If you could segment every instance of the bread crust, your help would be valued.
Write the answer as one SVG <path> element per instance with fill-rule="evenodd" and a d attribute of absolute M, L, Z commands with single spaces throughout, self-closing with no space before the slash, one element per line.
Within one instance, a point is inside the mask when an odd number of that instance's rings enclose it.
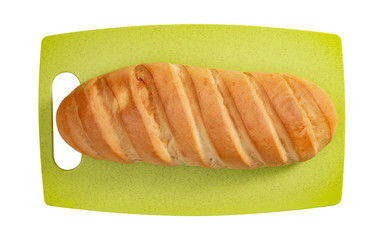
<path fill-rule="evenodd" d="M 152 101 L 152 97 L 148 91 L 147 87 L 144 82 L 139 79 L 135 76 L 135 66 L 124 69 L 121 78 L 121 88 L 129 89 L 129 97 L 128 102 L 121 104 L 122 108 L 120 110 L 122 119 L 133 143 L 134 147 L 143 161 L 149 163 L 160 165 L 173 165 L 172 159 L 169 155 L 159 137 L 160 132 L 154 119 L 152 109 L 145 107 Z"/>
<path fill-rule="evenodd" d="M 92 79 L 86 84 L 80 85 L 78 89 L 74 91 L 74 96 L 78 111 L 77 112 L 82 126 L 88 137 L 95 147 L 96 151 L 106 159 L 111 160 L 117 162 L 126 162 L 117 153 L 113 151 L 106 139 L 107 132 L 105 126 L 103 126 L 102 115 L 98 113 L 101 104 L 97 102 L 101 100 L 97 94 L 97 86 L 96 88 L 97 79 Z"/>
<path fill-rule="evenodd" d="M 59 133 L 66 142 L 72 147 L 79 152 L 96 159 L 102 159 L 104 158 L 101 154 L 96 151 L 96 148 L 89 138 L 87 134 L 84 130 L 80 121 L 76 104 L 73 93 L 71 93 L 62 101 L 58 109 L 56 117 L 56 125 L 57 123 Z"/>
<path fill-rule="evenodd" d="M 313 99 L 317 104 L 327 121 L 327 124 L 329 128 L 330 135 L 328 143 L 332 140 L 336 132 L 338 119 L 334 104 L 329 96 L 324 90 L 317 85 L 304 79 L 297 76 L 292 75 L 288 75 L 297 81 L 301 82 L 301 83 L 311 94 Z"/>
<path fill-rule="evenodd" d="M 248 79 L 246 74 L 239 72 L 224 70 L 220 70 L 220 74 L 222 77 L 231 93 L 248 133 L 254 145 L 263 159 L 264 165 L 268 166 L 283 165 L 287 160 L 286 153 L 272 122 L 268 114 L 264 103 L 260 99 L 258 91 L 251 82 L 252 80 Z"/>
<path fill-rule="evenodd" d="M 312 126 L 307 116 L 307 113 L 303 110 L 289 85 L 287 83 L 281 74 L 265 73 L 252 73 L 252 74 L 264 88 L 274 107 L 285 127 L 301 160 L 306 160 L 315 156 L 318 151 Z"/>
<path fill-rule="evenodd" d="M 248 168 L 252 166 L 251 162 L 244 149 L 241 145 L 241 141 L 232 121 L 224 100 L 223 94 L 219 88 L 217 81 L 218 81 L 217 76 L 209 69 L 187 66 L 187 70 L 190 74 L 197 92 L 200 106 L 207 131 L 210 138 L 218 153 L 218 154 L 224 165 L 230 168 Z"/>
<path fill-rule="evenodd" d="M 144 64 L 143 66 L 151 73 L 153 81 L 165 111 L 169 124 L 172 133 L 181 155 L 185 161 L 186 165 L 207 166 L 202 156 L 203 152 L 200 144 L 196 126 L 189 104 L 190 104 L 185 94 L 185 90 L 180 81 L 181 81 L 170 64 L 162 63 L 157 63 L 153 64 Z"/>
<path fill-rule="evenodd" d="M 304 83 L 300 80 L 296 80 L 294 76 L 286 74 L 281 75 L 283 76 L 299 103 L 302 108 L 306 113 L 309 120 L 312 126 L 313 132 L 315 136 L 317 149 L 321 149 L 326 146 L 329 142 L 331 137 L 331 130 L 328 125 L 327 120 L 324 114 L 321 110 L 313 96 Z"/>
<path fill-rule="evenodd" d="M 82 84 L 66 97 L 60 105 L 57 114 L 57 124 L 59 132 L 65 141 L 76 150 L 95 159 L 105 159 L 123 163 L 132 163 L 140 161 L 158 165 L 170 166 L 183 164 L 213 168 L 251 169 L 266 166 L 279 166 L 311 159 L 334 138 L 337 125 L 337 113 L 332 101 L 325 91 L 315 84 L 297 76 L 289 74 L 250 72 L 241 72 L 219 69 L 212 69 L 168 63 L 147 63 L 127 67 L 108 73 Z"/>

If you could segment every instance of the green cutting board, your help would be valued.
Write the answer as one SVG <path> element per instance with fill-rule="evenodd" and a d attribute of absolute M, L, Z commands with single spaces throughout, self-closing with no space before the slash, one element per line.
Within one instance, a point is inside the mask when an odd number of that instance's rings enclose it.
<path fill-rule="evenodd" d="M 45 202 L 49 205 L 72 208 L 114 212 L 161 215 L 221 215 L 255 213 L 301 209 L 339 204 L 341 199 L 344 158 L 345 112 L 344 85 L 341 40 L 337 35 L 315 32 L 247 26 L 217 25 L 161 25 L 108 29 L 71 33 L 46 37 L 42 40 L 39 91 L 39 116 L 41 159 L 44 195 Z M 52 103 L 52 81 L 59 73 L 70 72 L 76 75 L 81 83 L 100 75 L 127 66 L 146 62 L 169 62 L 196 66 L 244 71 L 283 72 L 300 76 L 317 84 L 329 94 L 336 107 L 338 115 L 338 126 L 334 140 L 314 158 L 308 161 L 287 166 L 247 170 L 213 169 L 187 166 L 165 167 L 143 163 L 131 164 L 121 164 L 108 161 L 95 160 L 83 155 L 80 165 L 71 170 L 62 170 L 55 164 L 53 156 Z"/>

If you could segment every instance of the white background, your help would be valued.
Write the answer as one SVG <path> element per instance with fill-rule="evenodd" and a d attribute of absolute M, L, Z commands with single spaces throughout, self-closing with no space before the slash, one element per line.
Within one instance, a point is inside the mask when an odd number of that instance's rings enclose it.
<path fill-rule="evenodd" d="M 40 239 L 107 239 L 119 238 L 142 239 L 295 239 L 337 239 L 351 237 L 370 239 L 384 239 L 383 227 L 384 201 L 384 158 L 382 153 L 384 128 L 384 90 L 384 59 L 384 25 L 383 8 L 378 1 L 264 1 L 199 1 L 111 1 L 68 1 L 3 1 L 0 5 L 1 42 L 0 47 L 1 72 L 0 117 L 1 164 L 0 183 L 0 239 L 21 239 L 25 237 Z M 130 26 L 181 23 L 206 23 L 263 26 L 317 31 L 337 34 L 342 38 L 344 59 L 346 94 L 346 145 L 343 199 L 339 205 L 321 208 L 274 213 L 210 217 L 184 217 L 135 215 L 97 212 L 51 207 L 44 203 L 43 197 L 40 162 L 38 128 L 38 87 L 40 46 L 42 38 L 48 35 L 94 29 Z"/>

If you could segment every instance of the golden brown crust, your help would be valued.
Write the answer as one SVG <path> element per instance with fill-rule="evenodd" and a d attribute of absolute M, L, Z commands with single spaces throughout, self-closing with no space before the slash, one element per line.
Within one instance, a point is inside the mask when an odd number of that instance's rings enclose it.
<path fill-rule="evenodd" d="M 192 112 L 189 106 L 189 102 L 186 96 L 185 90 L 179 78 L 170 64 L 164 63 L 157 63 L 153 64 L 144 64 L 144 67 L 150 72 L 166 114 L 168 119 L 170 128 L 180 153 L 186 164 L 190 165 L 205 166 L 204 161 L 202 156 L 203 152 L 199 142 L 197 129 Z"/>
<path fill-rule="evenodd" d="M 295 80 L 292 76 L 285 74 L 284 73 L 283 77 L 287 82 L 303 110 L 307 113 L 307 117 L 311 123 L 312 127 L 316 140 L 316 145 L 318 149 L 321 149 L 327 145 L 330 139 L 330 129 L 325 116 L 314 99 L 310 91 L 306 87 L 304 82 L 299 81 Z"/>
<path fill-rule="evenodd" d="M 198 99 L 204 122 L 209 136 L 216 150 L 224 165 L 231 168 L 249 168 L 251 165 L 251 161 L 243 149 L 237 132 L 231 120 L 227 107 L 224 102 L 223 94 L 220 90 L 217 82 L 218 80 L 209 69 L 194 67 L 190 66 L 186 66 L 198 94 Z"/>
<path fill-rule="evenodd" d="M 287 161 L 286 157 L 286 153 L 281 143 L 277 133 L 264 104 L 260 99 L 259 92 L 251 83 L 244 73 L 225 70 L 220 70 L 220 73 L 227 86 L 230 91 L 240 113 L 245 126 L 254 145 L 258 150 L 265 165 L 270 166 L 282 165 Z"/>
<path fill-rule="evenodd" d="M 124 160 L 117 154 L 112 150 L 105 137 L 106 135 L 105 125 L 104 127 L 102 119 L 104 117 L 110 117 L 98 114 L 101 99 L 97 94 L 97 89 L 95 84 L 97 83 L 97 79 L 94 79 L 81 86 L 76 90 L 74 92 L 75 101 L 78 109 L 78 113 L 81 124 L 90 140 L 96 148 L 96 151 L 106 159 L 118 162 L 124 162 Z"/>
<path fill-rule="evenodd" d="M 135 73 L 135 67 L 130 67 L 123 70 L 120 80 L 121 82 L 121 89 L 129 89 L 129 99 L 127 103 L 121 105 L 121 116 L 132 142 L 142 161 L 159 165 L 172 165 L 172 160 L 165 148 L 159 137 L 160 131 L 151 111 L 151 105 L 152 97 L 145 84 L 142 80 L 138 79 Z"/>
<path fill-rule="evenodd" d="M 265 112 L 264 113 L 265 120 L 270 127 L 271 134 L 274 138 L 276 146 L 279 150 L 278 150 L 282 155 L 282 159 L 280 162 L 279 158 L 272 162 L 273 158 L 270 159 L 270 165 L 275 166 L 282 164 L 289 164 L 298 161 L 299 158 L 295 149 L 292 141 L 286 129 L 269 97 L 264 88 L 254 76 L 250 73 L 244 73 L 248 78 L 254 92 L 254 94 L 259 101 L 260 108 L 264 108 Z M 267 146 L 267 151 L 269 150 Z"/>
<path fill-rule="evenodd" d="M 119 71 L 115 71 L 115 72 L 104 75 L 98 79 L 98 83 L 97 88 L 100 94 L 104 100 L 101 105 L 104 109 L 105 113 L 103 114 L 111 116 L 109 118 L 105 118 L 106 121 L 104 125 L 107 125 L 110 130 L 105 133 L 109 135 L 110 146 L 115 146 L 114 150 L 121 158 L 130 163 L 132 163 L 141 160 L 137 153 L 133 145 L 120 114 L 120 105 L 117 96 L 128 95 L 126 91 L 125 94 L 123 89 L 118 90 L 119 86 L 119 81 L 114 81 L 121 75 Z M 120 91 L 122 94 L 118 95 Z"/>
<path fill-rule="evenodd" d="M 306 160 L 314 156 L 331 141 L 335 133 L 337 124 L 337 113 L 331 100 L 324 90 L 312 83 L 294 75 L 273 73 L 246 73 L 217 69 L 210 69 L 165 63 L 147 63 L 123 68 L 91 80 L 81 85 L 64 99 L 57 112 L 57 124 L 60 134 L 68 144 L 78 151 L 96 159 L 106 159 L 118 162 L 130 163 L 140 161 L 161 165 L 178 165 L 183 164 L 215 168 L 222 167 L 248 169 L 266 166 L 278 166 Z"/>
<path fill-rule="evenodd" d="M 61 103 L 58 109 L 56 117 L 57 124 L 59 133 L 67 143 L 71 146 L 76 150 L 86 155 L 96 159 L 105 159 L 96 151 L 95 147 L 88 137 L 86 133 L 83 128 L 79 118 L 76 103 L 74 98 L 74 94 L 69 94 Z"/>
<path fill-rule="evenodd" d="M 292 77 L 297 81 L 300 81 L 306 89 L 310 92 L 312 96 L 314 101 L 315 101 L 327 120 L 327 123 L 329 127 L 329 131 L 330 135 L 328 142 L 329 143 L 332 139 L 333 138 L 336 131 L 338 119 L 336 110 L 334 104 L 331 99 L 323 89 L 322 89 L 317 85 L 313 83 L 296 76 L 290 75 Z"/>
<path fill-rule="evenodd" d="M 240 141 L 245 153 L 251 157 L 243 159 L 250 161 L 251 162 L 244 162 L 250 167 L 254 167 L 269 166 L 269 157 L 265 155 L 263 149 L 260 148 L 260 144 L 254 141 L 255 134 L 247 128 L 251 125 L 256 125 L 258 124 L 251 121 L 254 119 L 249 119 L 250 116 L 255 116 L 255 112 L 252 111 L 255 105 L 251 94 L 249 81 L 244 73 L 226 70 L 215 70 L 219 76 L 223 83 L 223 99 L 229 111 L 229 113 L 236 130 L 239 134 Z M 261 125 L 258 129 L 262 129 Z"/>
<path fill-rule="evenodd" d="M 264 73 L 252 73 L 266 91 L 275 109 L 283 123 L 293 142 L 297 153 L 302 161 L 314 156 L 317 152 L 316 142 L 312 127 L 305 111 L 301 107 L 288 84 L 280 74 Z"/>

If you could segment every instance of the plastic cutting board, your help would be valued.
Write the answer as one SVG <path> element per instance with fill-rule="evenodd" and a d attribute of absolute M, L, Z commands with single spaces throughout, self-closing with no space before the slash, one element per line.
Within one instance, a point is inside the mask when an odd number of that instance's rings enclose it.
<path fill-rule="evenodd" d="M 341 40 L 337 35 L 315 32 L 247 26 L 209 25 L 166 25 L 162 26 L 147 26 L 97 30 L 64 34 L 45 37 L 42 41 L 39 92 L 39 116 L 41 159 L 44 194 L 45 201 L 48 205 L 72 208 L 114 212 L 161 215 L 222 215 L 256 213 L 311 208 L 338 204 L 341 200 L 344 156 L 345 112 L 344 85 Z M 287 166 L 263 168 L 251 170 L 211 169 L 187 166 L 165 167 L 143 163 L 133 164 L 121 164 L 108 161 L 95 160 L 83 155 L 80 165 L 72 170 L 62 170 L 55 163 L 53 158 L 52 117 L 52 82 L 56 75 L 62 72 L 70 72 L 76 75 L 82 83 L 92 78 L 119 68 L 145 62 L 167 62 L 206 67 L 245 71 L 282 72 L 294 74 L 314 82 L 324 89 L 330 96 L 336 107 L 338 115 L 338 126 L 334 140 L 314 158 L 308 161 Z"/>

